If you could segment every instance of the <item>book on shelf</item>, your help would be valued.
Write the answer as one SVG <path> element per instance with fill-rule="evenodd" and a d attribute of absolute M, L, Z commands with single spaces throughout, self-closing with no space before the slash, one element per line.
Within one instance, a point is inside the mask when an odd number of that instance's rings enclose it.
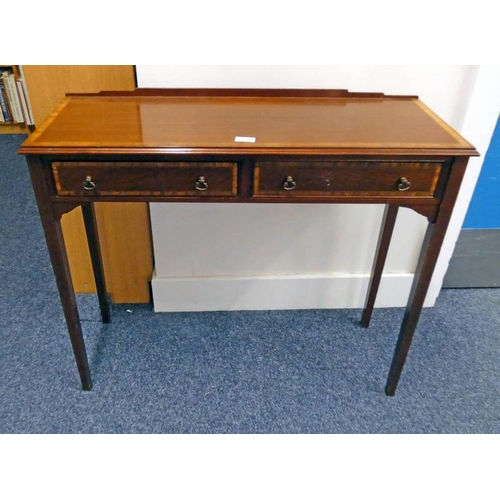
<path fill-rule="evenodd" d="M 5 88 L 4 82 L 2 78 L 0 78 L 0 111 L 2 114 L 3 122 L 12 122 L 12 118 L 8 104 L 8 100 L 7 95 Z"/>
<path fill-rule="evenodd" d="M 32 116 L 28 102 L 27 90 L 23 79 L 19 77 L 16 81 L 19 97 L 25 120 L 27 125 L 34 125 L 34 121 Z"/>
<path fill-rule="evenodd" d="M 0 123 L 5 123 L 34 125 L 34 121 L 31 112 L 25 84 L 23 79 L 15 74 L 10 67 L 0 67 Z"/>
<path fill-rule="evenodd" d="M 1 79 L 3 81 L 5 92 L 7 99 L 7 105 L 9 109 L 11 116 L 11 121 L 14 123 L 24 123 L 24 118 L 18 93 L 16 81 L 15 76 L 12 71 L 3 71 Z"/>

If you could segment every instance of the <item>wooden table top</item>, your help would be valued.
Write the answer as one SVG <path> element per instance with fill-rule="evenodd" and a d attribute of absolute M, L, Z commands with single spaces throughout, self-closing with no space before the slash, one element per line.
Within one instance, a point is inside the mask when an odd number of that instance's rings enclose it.
<path fill-rule="evenodd" d="M 191 96 L 108 96 L 96 94 L 91 96 L 69 96 L 24 143 L 19 152 L 23 154 L 54 153 L 95 153 L 100 152 L 147 153 L 151 152 L 217 154 L 346 154 L 477 155 L 475 148 L 438 117 L 416 97 L 333 97 Z"/>

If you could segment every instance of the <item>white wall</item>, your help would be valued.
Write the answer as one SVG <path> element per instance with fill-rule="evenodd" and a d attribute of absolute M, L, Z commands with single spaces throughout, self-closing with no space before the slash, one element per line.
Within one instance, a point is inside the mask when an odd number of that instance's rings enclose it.
<path fill-rule="evenodd" d="M 500 66 L 492 65 L 481 65 L 479 69 L 460 132 L 475 146 L 481 156 L 470 159 L 468 165 L 447 233 L 429 289 L 427 297 L 429 302 L 435 301 L 442 286 L 443 281 L 466 215 L 468 207 L 472 197 L 500 112 Z"/>
<path fill-rule="evenodd" d="M 156 275 L 153 281 L 155 310 L 264 309 L 269 308 L 362 307 L 382 213 L 381 206 L 327 205 L 264 205 L 152 204 L 151 209 Z M 352 91 L 381 91 L 385 93 L 417 95 L 446 121 L 460 131 L 465 119 L 479 71 L 478 66 L 137 66 L 139 87 L 257 87 L 280 88 L 346 88 Z M 383 278 L 377 306 L 405 306 L 426 223 L 425 219 L 409 210 L 401 209 Z M 426 305 L 433 306 L 440 284 L 436 293 L 429 295 Z M 440 272 L 444 276 L 447 260 Z"/>

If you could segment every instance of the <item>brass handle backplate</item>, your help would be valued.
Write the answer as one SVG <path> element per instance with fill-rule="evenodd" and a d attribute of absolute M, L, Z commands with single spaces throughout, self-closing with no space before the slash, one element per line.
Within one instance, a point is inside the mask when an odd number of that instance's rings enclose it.
<path fill-rule="evenodd" d="M 407 178 L 403 177 L 401 177 L 397 182 L 397 187 L 399 191 L 406 191 L 410 189 L 411 185 Z"/>
<path fill-rule="evenodd" d="M 293 178 L 292 176 L 287 176 L 287 177 L 284 183 L 283 184 L 283 188 L 288 191 L 292 190 L 296 188 L 296 183 Z"/>
<path fill-rule="evenodd" d="M 83 183 L 83 189 L 88 190 L 94 190 L 96 187 L 96 185 L 92 180 L 91 176 L 86 176 L 86 177 Z"/>
<path fill-rule="evenodd" d="M 208 185 L 206 181 L 204 176 L 200 176 L 198 180 L 195 184 L 195 188 L 200 191 L 204 191 L 208 189 Z"/>

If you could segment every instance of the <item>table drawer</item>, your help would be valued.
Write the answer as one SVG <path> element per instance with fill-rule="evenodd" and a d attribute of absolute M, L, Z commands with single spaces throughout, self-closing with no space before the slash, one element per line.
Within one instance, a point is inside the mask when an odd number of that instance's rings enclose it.
<path fill-rule="evenodd" d="M 255 163 L 253 196 L 278 196 L 283 197 L 320 196 L 384 196 L 433 197 L 443 164 L 436 162 L 401 162 L 367 161 L 319 161 L 295 161 L 260 161 Z"/>
<path fill-rule="evenodd" d="M 235 196 L 237 192 L 237 163 L 231 162 L 71 162 L 52 162 L 52 167 L 58 195 L 93 196 L 128 196 L 133 195 L 156 196 Z"/>

